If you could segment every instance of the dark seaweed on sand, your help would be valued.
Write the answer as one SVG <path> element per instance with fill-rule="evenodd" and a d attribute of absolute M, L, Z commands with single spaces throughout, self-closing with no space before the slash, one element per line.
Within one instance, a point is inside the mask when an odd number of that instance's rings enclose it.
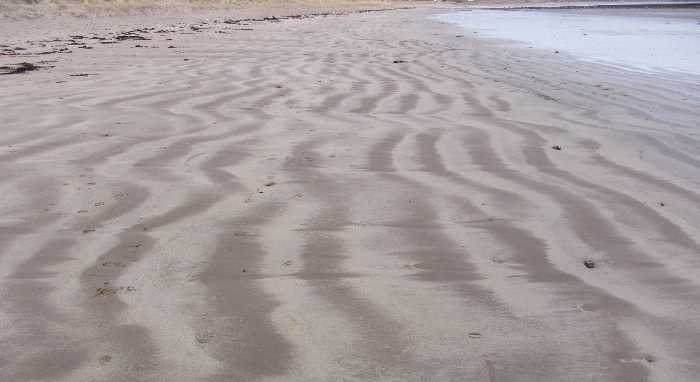
<path fill-rule="evenodd" d="M 4 75 L 24 73 L 25 72 L 37 70 L 42 67 L 27 62 L 23 62 L 18 64 L 6 66 L 0 66 L 0 75 Z"/>

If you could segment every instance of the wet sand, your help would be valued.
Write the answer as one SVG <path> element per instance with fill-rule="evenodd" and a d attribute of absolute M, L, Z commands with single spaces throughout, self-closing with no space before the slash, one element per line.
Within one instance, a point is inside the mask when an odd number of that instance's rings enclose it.
<path fill-rule="evenodd" d="M 430 18 L 448 7 L 414 9 L 274 20 L 224 23 L 224 15 L 204 21 L 153 22 L 153 17 L 104 20 L 95 36 L 82 24 L 69 24 L 59 42 L 19 36 L 4 23 L 2 48 L 0 67 L 27 61 L 40 69 L 0 76 L 0 373 L 6 381 L 692 381 L 700 375 L 700 210 L 700 94 L 697 81 L 671 81 L 476 36 Z"/>
<path fill-rule="evenodd" d="M 455 23 L 464 28 L 467 34 L 477 32 L 480 36 L 512 41 L 530 48 L 563 52 L 582 60 L 620 67 L 624 69 L 650 72 L 662 77 L 678 72 L 681 78 L 690 73 L 695 77 L 690 80 L 695 83 L 700 73 L 700 2 L 695 9 L 674 8 L 670 9 L 656 9 L 650 8 L 628 9 L 625 4 L 615 8 L 602 8 L 590 7 L 577 9 L 565 8 L 543 8 L 532 10 L 471 10 L 467 12 L 454 12 L 437 16 L 437 20 Z"/>

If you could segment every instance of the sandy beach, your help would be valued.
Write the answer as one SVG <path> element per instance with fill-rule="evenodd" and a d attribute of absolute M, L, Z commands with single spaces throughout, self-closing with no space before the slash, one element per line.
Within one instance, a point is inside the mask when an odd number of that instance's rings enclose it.
<path fill-rule="evenodd" d="M 158 15 L 8 20 L 0 25 L 0 134 L 0 381 L 698 381 L 700 370 L 700 77 L 664 76 L 580 61 L 563 52 L 541 50 L 488 38 L 434 18 L 462 6 L 429 3 L 402 9 L 367 12 L 392 6 L 332 9 L 274 11 L 214 11 L 194 16 Z"/>

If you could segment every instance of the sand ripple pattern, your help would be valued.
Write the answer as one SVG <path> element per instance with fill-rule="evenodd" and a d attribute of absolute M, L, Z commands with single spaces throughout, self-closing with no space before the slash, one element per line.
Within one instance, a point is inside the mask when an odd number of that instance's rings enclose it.
<path fill-rule="evenodd" d="M 0 133 L 0 339 L 0 379 L 10 381 L 608 381 L 694 381 L 700 373 L 700 150 L 697 88 L 585 64 L 551 60 L 543 54 L 454 35 L 459 32 L 426 18 L 435 10 L 419 9 L 267 22 L 201 23 L 148 34 L 150 49 L 133 47 L 136 42 L 108 44 L 72 54 L 73 61 L 59 59 L 51 70 L 0 78 L 2 126 Z"/>

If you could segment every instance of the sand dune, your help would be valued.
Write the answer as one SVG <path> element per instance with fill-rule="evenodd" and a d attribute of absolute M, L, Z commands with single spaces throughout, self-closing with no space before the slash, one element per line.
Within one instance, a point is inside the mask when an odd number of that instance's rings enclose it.
<path fill-rule="evenodd" d="M 700 146 L 697 135 L 700 97 L 696 81 L 660 81 L 654 76 L 579 62 L 567 57 L 472 37 L 428 17 L 446 8 L 418 9 L 268 21 L 147 24 L 148 19 L 114 19 L 109 31 L 46 42 L 5 41 L 0 67 L 27 61 L 42 67 L 37 71 L 1 76 L 0 197 L 0 379 L 11 381 L 177 380 L 360 381 L 694 381 L 699 374 L 700 238 Z M 67 47 L 72 53 L 34 55 Z"/>

